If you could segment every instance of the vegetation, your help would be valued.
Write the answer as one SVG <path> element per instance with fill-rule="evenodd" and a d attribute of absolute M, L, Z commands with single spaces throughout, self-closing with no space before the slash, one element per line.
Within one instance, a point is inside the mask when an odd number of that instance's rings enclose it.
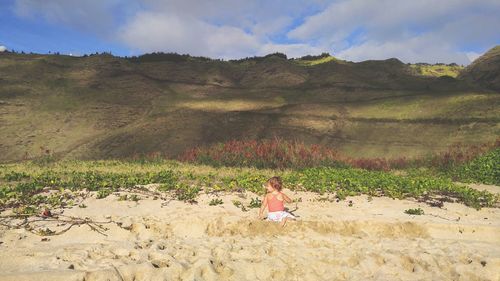
<path fill-rule="evenodd" d="M 262 202 L 257 196 L 256 198 L 252 198 L 250 204 L 247 206 L 250 208 L 257 208 L 261 207 Z"/>
<path fill-rule="evenodd" d="M 408 209 L 403 212 L 410 215 L 423 215 L 424 213 L 424 211 L 420 208 L 416 208 L 414 209 Z"/>
<path fill-rule="evenodd" d="M 466 179 L 486 179 L 498 183 L 498 168 L 491 163 L 498 163 L 498 148 L 462 165 L 454 165 L 443 173 L 438 170 L 409 168 L 403 171 L 379 171 L 355 168 L 345 165 L 313 167 L 303 167 L 299 169 L 270 169 L 215 167 L 188 164 L 167 160 L 141 161 L 120 161 L 116 160 L 96 161 L 59 161 L 41 165 L 37 162 L 24 162 L 16 164 L 4 164 L 0 166 L 0 210 L 13 209 L 18 213 L 35 213 L 46 208 L 85 207 L 80 200 L 92 193 L 97 198 L 105 198 L 114 192 L 148 192 L 141 187 L 148 184 L 156 184 L 158 190 L 151 194 L 157 197 L 169 197 L 194 204 L 200 192 L 213 193 L 250 191 L 260 195 L 266 193 L 261 184 L 274 175 L 282 176 L 285 187 L 293 190 L 332 194 L 339 200 L 343 200 L 348 196 L 366 194 L 371 197 L 384 196 L 401 199 L 411 197 L 423 202 L 431 203 L 448 201 L 461 203 L 476 208 L 497 206 L 498 196 L 488 192 L 475 190 L 452 181 L 451 175 L 459 175 Z M 232 203 L 243 210 L 260 206 L 261 202 L 258 197 L 252 199 L 248 206 L 240 202 Z M 137 195 L 120 195 L 119 200 L 140 200 Z M 215 200 L 209 204 L 220 204 Z M 484 169 L 477 173 L 476 169 Z"/>
<path fill-rule="evenodd" d="M 237 200 L 233 200 L 232 202 L 235 207 L 240 208 L 243 212 L 247 212 L 248 210 L 241 201 Z"/>
<path fill-rule="evenodd" d="M 421 157 L 411 158 L 404 157 L 396 158 L 357 158 L 349 157 L 328 147 L 320 145 L 310 145 L 297 141 L 288 141 L 278 138 L 268 140 L 230 141 L 207 146 L 190 149 L 180 156 L 179 160 L 190 163 L 210 165 L 218 167 L 225 166 L 283 169 L 289 168 L 296 169 L 325 166 L 342 168 L 349 167 L 370 170 L 379 170 L 386 171 L 399 169 L 418 168 L 424 167 L 432 169 L 437 172 L 446 173 L 455 178 L 470 181 L 475 181 L 494 184 L 499 178 L 499 172 L 496 163 L 500 163 L 498 157 L 500 146 L 500 140 L 479 145 L 464 145 L 456 144 L 449 147 L 446 151 Z"/>
<path fill-rule="evenodd" d="M 325 193 L 339 200 L 358 194 L 396 198 L 412 198 L 429 203 L 455 201 L 476 208 L 498 206 L 498 196 L 469 188 L 456 182 L 479 182 L 499 185 L 499 142 L 494 139 L 498 134 L 499 96 L 492 86 L 498 64 L 489 63 L 491 57 L 497 58 L 497 49 L 481 60 L 482 69 L 470 65 L 464 78 L 450 79 L 424 77 L 408 73 L 408 67 L 396 60 L 353 63 L 323 63 L 335 60 L 331 55 L 308 56 L 293 60 L 280 53 L 234 61 L 221 61 L 176 54 L 158 53 L 123 59 L 105 53 L 82 57 L 4 53 L 0 57 L 2 123 L 0 121 L 0 162 L 30 160 L 0 166 L 0 211 L 9 209 L 18 214 L 34 214 L 46 208 L 86 207 L 80 199 L 86 197 L 107 198 L 113 193 L 123 200 L 136 200 L 140 197 L 122 193 L 137 192 L 194 203 L 200 192 L 212 193 L 248 191 L 263 195 L 262 183 L 273 175 L 281 175 L 288 189 Z M 232 204 L 245 211 L 259 203 L 259 198 L 244 203 L 236 201 Z M 96 161 L 60 161 L 64 159 L 123 159 Z M 291 136 L 298 140 L 270 139 L 275 136 Z M 475 68 L 485 80 L 477 85 Z M 144 189 L 147 184 L 155 184 L 154 192 Z M 463 144 L 445 148 L 459 139 Z M 300 140 L 326 145 L 309 145 Z M 179 156 L 180 162 L 169 160 Z M 445 69 L 458 66 L 438 66 Z M 429 68 L 422 64 L 420 70 Z"/>
<path fill-rule="evenodd" d="M 500 79 L 497 78 L 500 77 L 500 68 L 498 67 L 500 64 L 500 45 L 494 47 L 475 60 L 461 72 L 458 78 L 492 90 L 498 93 L 500 90 Z"/>
<path fill-rule="evenodd" d="M 235 140 L 206 147 L 199 147 L 186 151 L 179 159 L 183 161 L 214 166 L 243 166 L 261 168 L 302 168 L 314 166 L 332 166 L 340 165 L 337 152 L 324 146 L 314 145 L 309 146 L 297 141 L 291 142 L 276 138 L 275 139 L 258 141 L 254 140 L 246 141 L 239 141 Z"/>
<path fill-rule="evenodd" d="M 168 53 L 158 52 L 154 52 L 152 53 L 144 54 L 137 57 L 136 56 L 128 58 L 131 62 L 139 63 L 150 62 L 165 62 L 163 61 L 172 62 L 185 62 L 190 60 L 201 61 L 211 61 L 212 59 L 205 57 L 201 57 L 191 56 L 187 54 Z"/>
<path fill-rule="evenodd" d="M 496 148 L 496 149 L 485 154 L 461 165 L 458 165 L 449 169 L 448 174 L 452 176 L 453 179 L 464 182 L 477 182 L 486 184 L 490 184 L 500 186 L 500 148 Z"/>
<path fill-rule="evenodd" d="M 223 200 L 219 198 L 216 198 L 212 199 L 209 203 L 210 206 L 214 206 L 223 204 Z"/>
<path fill-rule="evenodd" d="M 382 157 L 402 155 L 410 157 L 430 151 L 435 152 L 452 143 L 459 141 L 468 144 L 493 140 L 498 133 L 494 124 L 499 123 L 500 109 L 497 105 L 500 98 L 496 91 L 474 85 L 474 74 L 467 83 L 460 79 L 441 79 L 410 74 L 406 65 L 398 61 L 334 62 L 332 55 L 308 56 L 297 59 L 285 59 L 283 54 L 238 61 L 222 61 L 185 55 L 156 53 L 133 58 L 122 58 L 106 54 L 78 57 L 51 55 L 2 53 L 0 61 L 2 123 L 0 121 L 0 162 L 31 160 L 40 157 L 41 163 L 63 159 L 110 159 L 131 157 L 135 154 L 161 153 L 162 157 L 174 158 L 188 148 L 235 139 L 259 139 L 275 136 L 331 145 L 346 155 L 354 157 Z M 41 144 L 52 153 L 41 158 L 39 152 Z M 485 70 L 484 78 L 495 77 Z M 497 66 L 486 61 L 484 66 Z"/>
<path fill-rule="evenodd" d="M 333 61 L 341 63 L 346 63 L 332 56 L 328 53 L 323 53 L 320 55 L 315 56 L 309 55 L 307 55 L 293 61 L 296 63 L 303 66 L 312 66 Z"/>
<path fill-rule="evenodd" d="M 460 66 L 454 63 L 450 64 L 444 64 L 440 63 L 434 64 L 418 63 L 416 64 L 410 64 L 410 66 L 417 74 L 425 76 L 431 76 L 436 77 L 445 76 L 449 76 L 454 78 L 457 77 L 464 68 L 463 66 Z"/>
<path fill-rule="evenodd" d="M 274 58 L 279 58 L 285 60 L 287 60 L 288 59 L 286 54 L 278 52 L 276 52 L 264 56 L 260 56 L 248 57 L 240 59 L 234 60 L 230 60 L 230 62 L 238 63 L 251 62 L 261 62 L 267 60 L 265 59 Z"/>
<path fill-rule="evenodd" d="M 139 196 L 136 194 L 122 194 L 124 195 L 119 195 L 118 201 L 132 201 L 136 202 L 140 200 Z"/>
<path fill-rule="evenodd" d="M 497 196 L 483 191 L 478 191 L 452 182 L 449 178 L 441 177 L 433 177 L 428 175 L 410 174 L 405 176 L 379 171 L 369 171 L 357 169 L 315 168 L 310 168 L 295 173 L 284 175 L 285 182 L 290 185 L 296 188 L 322 193 L 331 192 L 335 192 L 337 197 L 342 200 L 349 196 L 364 194 L 371 196 L 385 196 L 401 199 L 407 197 L 417 198 L 419 200 L 425 201 L 431 198 L 444 196 L 443 200 L 448 200 L 460 202 L 472 207 L 479 208 L 483 206 L 493 206 L 498 200 Z"/>
<path fill-rule="evenodd" d="M 97 196 L 95 196 L 99 199 L 105 198 L 111 194 L 112 192 L 112 190 L 110 189 L 104 188 L 102 189 L 101 189 L 97 191 Z"/>
<path fill-rule="evenodd" d="M 325 52 L 321 54 L 316 56 L 312 55 L 308 55 L 300 57 L 300 60 L 306 60 L 310 61 L 317 60 L 330 57 L 332 56 L 329 53 Z"/>

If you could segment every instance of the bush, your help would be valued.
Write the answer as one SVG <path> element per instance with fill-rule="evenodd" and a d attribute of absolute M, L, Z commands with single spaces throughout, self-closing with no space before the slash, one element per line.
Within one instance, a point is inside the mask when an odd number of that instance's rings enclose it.
<path fill-rule="evenodd" d="M 109 189 L 102 189 L 98 191 L 96 197 L 97 199 L 101 199 L 105 198 L 110 195 L 113 191 Z"/>
<path fill-rule="evenodd" d="M 184 183 L 180 183 L 176 186 L 175 191 L 175 195 L 177 199 L 177 200 L 192 203 L 196 203 L 196 199 L 201 188 L 190 186 Z"/>
<path fill-rule="evenodd" d="M 223 203 L 222 199 L 216 198 L 217 199 L 212 199 L 209 203 L 210 206 L 214 206 L 223 204 Z"/>
<path fill-rule="evenodd" d="M 287 55 L 283 53 L 278 52 L 270 54 L 269 54 L 263 57 L 265 58 L 276 57 L 281 58 L 286 60 L 287 59 Z"/>
<path fill-rule="evenodd" d="M 262 202 L 257 196 L 256 198 L 252 198 L 251 201 L 248 206 L 250 208 L 260 208 L 262 203 Z"/>
<path fill-rule="evenodd" d="M 339 162 L 338 153 L 332 149 L 317 145 L 305 145 L 304 143 L 296 141 L 291 142 L 276 138 L 275 139 L 258 141 L 254 140 L 240 141 L 235 140 L 217 144 L 210 146 L 191 149 L 187 151 L 178 158 L 182 161 L 215 166 L 230 166 L 285 169 L 286 168 L 302 168 L 314 166 L 347 166 Z"/>
<path fill-rule="evenodd" d="M 300 60 L 316 60 L 321 59 L 327 57 L 331 56 L 330 55 L 329 53 L 325 52 L 319 55 L 313 56 L 315 55 L 308 55 L 300 57 Z"/>
<path fill-rule="evenodd" d="M 500 185 L 500 148 L 498 148 L 469 162 L 454 168 L 447 173 L 455 179 L 464 182 L 473 182 L 496 185 Z"/>
<path fill-rule="evenodd" d="M 420 199 L 424 201 L 435 196 L 446 196 L 449 200 L 453 200 L 478 209 L 482 207 L 493 207 L 498 201 L 498 196 L 488 192 L 480 191 L 462 185 L 454 184 L 450 178 L 418 175 L 402 176 L 380 171 L 369 171 L 357 169 L 338 169 L 325 167 L 327 168 L 315 168 L 307 169 L 289 174 L 283 176 L 284 182 L 289 188 L 294 189 L 311 191 L 320 193 L 331 192 L 336 192 L 338 198 L 343 199 L 347 195 L 352 196 L 360 194 L 366 194 L 372 196 L 386 196 L 399 199 L 409 197 Z"/>
<path fill-rule="evenodd" d="M 421 208 L 417 208 L 415 209 L 408 209 L 403 212 L 410 215 L 423 215 L 424 213 L 424 212 Z"/>
<path fill-rule="evenodd" d="M 442 173 L 446 173 L 476 158 L 500 147 L 500 138 L 496 141 L 479 145 L 464 145 L 456 144 L 449 147 L 446 151 L 426 156 L 411 159 L 403 157 L 389 159 L 383 158 L 357 158 L 347 157 L 329 147 L 318 145 L 308 145 L 298 141 L 289 141 L 278 138 L 268 140 L 233 140 L 223 143 L 219 143 L 203 147 L 192 148 L 184 152 L 178 159 L 185 162 L 209 165 L 217 167 L 225 166 L 248 167 L 278 169 L 299 169 L 324 166 L 342 168 L 349 167 L 380 171 L 426 167 Z"/>

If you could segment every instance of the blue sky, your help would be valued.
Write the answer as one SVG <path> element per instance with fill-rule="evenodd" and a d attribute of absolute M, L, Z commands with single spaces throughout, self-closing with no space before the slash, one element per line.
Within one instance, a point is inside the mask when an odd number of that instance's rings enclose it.
<path fill-rule="evenodd" d="M 138 55 L 154 51 L 173 52 L 227 59 L 281 52 L 291 57 L 328 52 L 340 58 L 355 61 L 396 57 L 405 62 L 437 62 L 466 64 L 495 45 L 500 44 L 500 0 L 335 0 L 215 0 L 211 1 L 189 0 L 0 0 L 0 44 L 11 50 L 41 53 L 56 52 L 78 55 L 104 51 L 123 56 Z"/>

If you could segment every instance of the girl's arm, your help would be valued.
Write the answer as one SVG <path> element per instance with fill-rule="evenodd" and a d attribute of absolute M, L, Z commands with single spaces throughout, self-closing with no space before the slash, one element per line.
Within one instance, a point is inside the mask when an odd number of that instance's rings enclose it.
<path fill-rule="evenodd" d="M 289 203 L 293 202 L 292 201 L 288 196 L 283 193 L 281 193 L 285 202 Z"/>
<path fill-rule="evenodd" d="M 267 201 L 267 194 L 266 194 L 263 199 L 261 205 L 259 212 L 259 218 L 262 218 L 262 215 L 264 211 L 267 206 L 268 202 Z"/>

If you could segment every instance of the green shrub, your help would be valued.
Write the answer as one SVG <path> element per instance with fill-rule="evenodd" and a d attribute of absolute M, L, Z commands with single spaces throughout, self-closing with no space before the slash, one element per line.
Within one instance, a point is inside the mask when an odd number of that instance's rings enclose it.
<path fill-rule="evenodd" d="M 98 190 L 96 197 L 97 199 L 101 199 L 105 198 L 110 195 L 113 191 L 110 189 L 100 189 L 102 190 Z"/>
<path fill-rule="evenodd" d="M 479 191 L 465 186 L 453 183 L 451 179 L 443 177 L 426 176 L 422 175 L 416 176 L 403 176 L 380 171 L 369 171 L 358 169 L 338 169 L 326 167 L 327 168 L 312 168 L 296 172 L 292 172 L 292 176 L 284 176 L 285 184 L 291 188 L 316 192 L 320 193 L 331 192 L 336 192 L 339 199 L 345 199 L 346 196 L 351 196 L 359 194 L 378 195 L 382 195 L 399 199 L 407 197 L 422 198 L 438 195 L 444 195 L 474 208 L 487 207 L 491 207 L 498 201 L 498 197 L 488 192 Z"/>
<path fill-rule="evenodd" d="M 213 198 L 215 199 L 212 199 L 209 203 L 210 206 L 214 206 L 223 204 L 223 203 L 222 199 L 217 198 Z"/>
<path fill-rule="evenodd" d="M 257 196 L 256 198 L 252 198 L 250 204 L 247 206 L 250 208 L 260 208 L 262 203 L 262 202 Z"/>
<path fill-rule="evenodd" d="M 464 182 L 472 182 L 496 185 L 500 185 L 500 148 L 497 149 L 478 157 L 470 162 L 452 169 L 447 173 L 455 179 Z"/>
<path fill-rule="evenodd" d="M 240 208 L 243 212 L 247 212 L 248 210 L 241 201 L 237 200 L 233 200 L 232 202 L 235 207 Z"/>
<path fill-rule="evenodd" d="M 423 215 L 424 213 L 424 211 L 420 208 L 416 208 L 414 209 L 408 209 L 403 212 L 410 215 Z"/>
<path fill-rule="evenodd" d="M 196 203 L 196 199 L 200 190 L 200 188 L 192 186 L 187 185 L 189 184 L 182 183 L 178 183 L 175 189 L 175 195 L 178 201 L 183 201 L 192 203 Z"/>
<path fill-rule="evenodd" d="M 19 181 L 21 180 L 30 178 L 30 177 L 27 173 L 23 172 L 19 172 L 11 171 L 3 175 L 4 180 L 9 181 Z"/>

